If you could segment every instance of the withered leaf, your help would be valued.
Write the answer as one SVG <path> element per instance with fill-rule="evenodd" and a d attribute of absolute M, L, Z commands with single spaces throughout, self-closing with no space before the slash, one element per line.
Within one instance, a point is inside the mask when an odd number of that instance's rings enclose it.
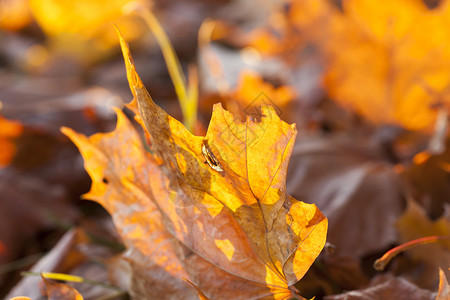
<path fill-rule="evenodd" d="M 124 256 L 131 270 L 130 278 L 121 280 L 131 283 L 124 286 L 135 299 L 149 298 L 168 299 L 198 299 L 197 292 L 181 279 L 187 278 L 213 299 L 227 298 L 240 299 L 263 299 L 277 291 L 286 298 L 291 292 L 275 287 L 270 288 L 264 283 L 254 282 L 224 271 L 206 260 L 179 242 L 167 231 L 159 205 L 156 201 L 156 196 L 166 206 L 181 203 L 169 189 L 169 180 L 159 167 L 157 161 L 146 151 L 138 134 L 122 112 L 118 111 L 118 123 L 115 131 L 107 134 L 97 134 L 87 138 L 68 129 L 63 129 L 76 143 L 85 159 L 86 168 L 93 181 L 91 191 L 83 197 L 95 200 L 104 206 L 112 215 L 117 228 L 128 248 L 127 252 Z M 250 249 L 244 249 L 247 253 L 250 263 L 246 262 L 247 258 L 238 257 L 241 261 L 229 263 L 237 265 L 241 262 L 247 269 L 261 271 L 262 267 L 250 265 L 255 259 Z M 228 229 L 226 214 L 222 212 L 219 216 L 209 218 L 208 222 L 218 221 L 220 230 Z M 225 231 L 223 241 L 216 242 L 224 250 L 226 246 L 235 247 L 225 239 L 230 238 Z M 202 241 L 217 250 L 218 246 L 206 236 Z M 205 229 L 212 229 L 208 234 L 213 234 L 219 229 L 205 226 Z M 227 261 L 224 254 L 218 258 Z M 189 209 L 180 205 L 178 210 Z M 230 228 L 232 234 L 234 228 Z M 209 214 L 202 217 L 207 218 Z"/>
<path fill-rule="evenodd" d="M 86 260 L 85 256 L 80 253 L 76 248 L 78 244 L 82 242 L 85 238 L 80 230 L 70 230 L 65 234 L 55 246 L 30 269 L 31 272 L 39 273 L 42 272 L 56 272 L 67 273 L 72 272 L 74 266 L 81 264 Z M 24 276 L 9 292 L 6 296 L 6 298 L 22 295 L 26 295 L 33 299 L 39 299 L 42 295 L 42 291 L 40 287 L 42 282 L 41 278 L 37 276 Z"/>
<path fill-rule="evenodd" d="M 303 276 L 322 249 L 326 238 L 327 220 L 315 206 L 295 200 L 285 192 L 285 176 L 296 133 L 295 127 L 282 122 L 272 108 L 263 105 L 261 123 L 249 118 L 242 124 L 218 104 L 214 108 L 206 137 L 192 136 L 181 123 L 169 116 L 160 108 L 154 104 L 137 73 L 127 46 L 121 37 L 130 88 L 137 102 L 140 118 L 151 137 L 151 148 L 153 155 L 144 151 L 144 146 L 131 125 L 119 111 L 116 131 L 87 138 L 68 129 L 63 130 L 78 146 L 85 159 L 85 166 L 93 180 L 91 191 L 84 196 L 99 202 L 108 209 L 129 249 L 129 259 L 134 272 L 159 283 L 156 287 L 134 282 L 134 292 L 150 294 L 175 300 L 181 294 L 197 296 L 180 278 L 186 278 L 197 286 L 208 298 L 223 299 L 230 297 L 237 299 L 288 299 L 292 293 L 290 287 Z M 220 165 L 220 169 L 211 168 L 211 162 Z M 202 151 L 206 144 L 209 151 Z"/>
<path fill-rule="evenodd" d="M 421 289 L 403 278 L 399 277 L 393 277 L 392 275 L 375 277 L 368 288 L 360 290 L 351 291 L 338 295 L 324 297 L 327 300 L 342 300 L 346 299 L 357 300 L 383 300 L 387 299 L 406 300 L 431 300 L 434 298 L 432 293 L 427 290 Z"/>
<path fill-rule="evenodd" d="M 208 253 L 207 244 L 195 245 L 196 234 L 203 239 L 206 231 L 202 225 L 188 232 L 182 224 L 198 214 L 194 209 L 191 216 L 185 213 L 194 207 L 199 210 L 214 216 L 223 211 L 227 211 L 228 216 L 233 218 L 233 227 L 240 226 L 257 256 L 265 262 L 269 267 L 266 271 L 291 285 L 302 277 L 324 245 L 326 228 L 326 219 L 315 206 L 300 202 L 287 195 L 285 187 L 285 177 L 296 134 L 295 126 L 282 122 L 271 107 L 263 106 L 261 122 L 256 122 L 249 117 L 244 124 L 240 122 L 222 108 L 220 104 L 215 106 L 206 137 L 192 136 L 181 123 L 167 115 L 162 109 L 155 105 L 136 72 L 135 67 L 127 46 L 121 37 L 121 44 L 126 66 L 130 87 L 138 105 L 139 112 L 146 129 L 152 137 L 152 148 L 158 157 L 162 159 L 171 176 L 171 188 L 178 193 L 179 206 L 191 206 L 190 209 L 179 210 L 176 206 L 161 206 L 166 218 L 170 219 L 171 225 L 168 229 L 181 241 L 220 265 L 215 256 Z M 223 173 L 218 172 L 204 163 L 204 156 L 200 148 L 206 142 L 223 168 Z M 215 242 L 222 240 L 219 233 Z"/>

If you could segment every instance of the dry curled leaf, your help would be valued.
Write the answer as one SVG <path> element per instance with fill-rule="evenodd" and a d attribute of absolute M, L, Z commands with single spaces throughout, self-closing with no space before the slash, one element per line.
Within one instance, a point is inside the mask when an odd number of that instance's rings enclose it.
<path fill-rule="evenodd" d="M 154 197 L 161 197 L 161 201 L 165 201 L 164 205 L 170 205 L 174 199 L 175 194 L 168 191 L 169 180 L 161 171 L 156 161 L 145 149 L 140 137 L 123 114 L 118 111 L 118 123 L 115 131 L 108 134 L 97 134 L 88 139 L 82 135 L 65 130 L 79 147 L 86 160 L 86 169 L 94 181 L 90 192 L 85 197 L 99 202 L 111 213 L 117 228 L 129 248 L 125 257 L 132 271 L 131 278 L 123 281 L 129 281 L 131 286 L 125 286 L 135 299 L 147 298 L 170 299 L 197 299 L 197 293 L 181 279 L 188 278 L 203 290 L 206 284 L 213 298 L 220 296 L 233 298 L 251 296 L 255 298 L 272 294 L 266 286 L 236 277 L 223 271 L 182 245 L 167 230 Z M 209 282 L 201 284 L 200 279 L 205 280 Z"/>
<path fill-rule="evenodd" d="M 87 138 L 68 129 L 63 130 L 78 146 L 85 160 L 85 166 L 93 181 L 92 189 L 85 197 L 100 202 L 112 215 L 117 227 L 129 249 L 128 259 L 135 277 L 140 276 L 140 281 L 132 281 L 131 295 L 136 296 L 156 296 L 161 299 L 178 299 L 182 294 L 184 299 L 195 299 L 198 295 L 180 279 L 186 277 L 211 299 L 288 299 L 292 296 L 293 285 L 304 275 L 324 246 L 328 221 L 314 205 L 297 201 L 287 194 L 285 187 L 286 170 L 296 135 L 295 127 L 281 121 L 272 108 L 263 105 L 261 122 L 248 118 L 243 124 L 219 105 L 215 106 L 206 137 L 191 135 L 183 125 L 154 104 L 137 73 L 127 46 L 121 37 L 121 43 L 131 90 L 136 100 L 141 120 L 151 137 L 152 155 L 146 151 L 142 142 L 127 119 L 118 111 L 118 124 L 114 133 L 100 134 Z M 148 282 L 158 283 L 150 286 Z"/>

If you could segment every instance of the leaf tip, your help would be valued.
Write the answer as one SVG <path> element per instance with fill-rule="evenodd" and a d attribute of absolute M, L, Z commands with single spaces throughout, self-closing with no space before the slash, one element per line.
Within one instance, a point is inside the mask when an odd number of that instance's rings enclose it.
<path fill-rule="evenodd" d="M 73 138 L 71 137 L 75 134 L 74 130 L 68 127 L 63 126 L 60 128 L 60 132 L 66 136 L 67 137 L 71 139 Z"/>
<path fill-rule="evenodd" d="M 133 59 L 130 52 L 129 47 L 119 29 L 115 24 L 115 29 L 118 36 L 121 49 L 124 59 L 126 68 L 127 78 L 129 82 L 130 88 L 133 94 L 134 97 L 135 95 L 135 88 L 140 85 L 139 84 L 140 80 L 135 69 Z"/>

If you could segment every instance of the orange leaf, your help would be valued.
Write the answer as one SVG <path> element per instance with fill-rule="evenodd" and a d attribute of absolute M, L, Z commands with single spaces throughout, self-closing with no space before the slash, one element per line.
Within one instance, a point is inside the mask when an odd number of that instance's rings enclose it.
<path fill-rule="evenodd" d="M 118 125 L 113 133 L 94 135 L 89 139 L 68 129 L 63 130 L 76 143 L 85 159 L 85 166 L 93 180 L 93 187 L 85 197 L 96 200 L 109 210 L 130 251 L 130 260 L 135 273 L 159 282 L 157 287 L 140 287 L 134 282 L 134 292 L 161 297 L 164 290 L 172 289 L 173 293 L 196 296 L 180 279 L 187 278 L 212 299 L 261 299 L 265 298 L 286 299 L 291 297 L 291 286 L 303 276 L 324 246 L 328 221 L 315 206 L 295 200 L 285 192 L 285 176 L 296 133 L 295 126 L 282 122 L 271 107 L 263 106 L 261 123 L 248 118 L 245 124 L 237 121 L 219 105 L 215 105 L 206 137 L 194 136 L 180 123 L 154 104 L 137 73 L 127 46 L 121 37 L 121 43 L 131 90 L 136 100 L 141 119 L 151 137 L 152 156 L 144 150 L 144 146 L 129 122 L 118 109 Z M 151 288 L 161 290 L 159 294 Z"/>
<path fill-rule="evenodd" d="M 336 10 L 333 21 L 328 23 L 329 38 L 321 40 L 321 47 L 324 51 L 328 62 L 325 84 L 330 96 L 342 104 L 352 108 L 372 121 L 378 123 L 393 123 L 414 130 L 432 127 L 436 118 L 436 106 L 449 104 L 448 89 L 450 85 L 450 75 L 447 70 L 450 66 L 450 54 L 447 40 L 450 11 L 449 1 L 443 1 L 442 5 L 434 10 L 428 10 L 422 0 L 402 0 L 390 1 L 380 5 L 376 1 L 366 0 L 343 0 L 344 14 Z"/>
<path fill-rule="evenodd" d="M 110 212 L 117 228 L 127 246 L 128 251 L 125 257 L 132 270 L 131 286 L 127 286 L 129 290 L 137 299 L 198 299 L 197 292 L 186 284 L 181 278 L 187 278 L 213 299 L 220 297 L 234 299 L 249 299 L 250 296 L 258 299 L 273 294 L 265 284 L 247 280 L 224 271 L 206 260 L 177 241 L 166 228 L 157 198 L 165 205 L 175 205 L 178 200 L 174 191 L 169 190 L 170 181 L 160 168 L 155 158 L 147 152 L 138 134 L 123 113 L 116 109 L 118 120 L 116 130 L 106 134 L 96 134 L 89 138 L 64 127 L 63 132 L 70 137 L 79 148 L 85 160 L 85 167 L 93 181 L 91 189 L 84 197 L 98 202 Z M 228 221 L 217 218 L 211 221 L 224 222 L 225 228 Z M 286 297 L 291 293 L 281 290 Z M 250 270 L 254 269 L 251 265 L 247 264 Z M 211 231 L 218 231 L 215 227 Z M 184 209 L 182 205 L 178 209 Z"/>
<path fill-rule="evenodd" d="M 121 37 L 121 43 L 131 89 L 137 101 L 140 115 L 147 130 L 151 136 L 153 149 L 159 157 L 163 159 L 166 167 L 177 182 L 174 187 L 181 201 L 187 200 L 189 205 L 206 205 L 206 212 L 214 217 L 222 211 L 226 211 L 238 224 L 246 234 L 259 257 L 269 265 L 276 276 L 292 284 L 302 277 L 322 248 L 325 242 L 326 220 L 319 210 L 313 205 L 297 201 L 286 194 L 285 179 L 288 162 L 297 132 L 294 125 L 290 125 L 280 120 L 272 108 L 267 106 L 262 107 L 262 121 L 258 123 L 248 117 L 245 123 L 234 120 L 232 115 L 222 109 L 221 104 L 215 105 L 206 137 L 194 136 L 187 131 L 182 124 L 168 115 L 154 103 L 136 72 L 128 47 Z M 186 210 L 180 212 L 174 207 L 161 207 L 168 218 L 174 223 L 173 232 L 179 239 L 195 249 L 192 233 L 186 232 L 181 224 L 178 229 L 176 225 L 182 218 Z M 197 249 L 208 257 L 206 245 L 200 245 L 203 249 Z M 203 228 L 198 228 L 201 235 L 205 233 Z M 211 167 L 211 159 L 217 168 Z M 194 217 L 200 212 L 193 210 Z M 299 260 L 308 266 L 299 264 Z M 198 207 L 201 211 L 205 209 Z"/>
<path fill-rule="evenodd" d="M 302 1 L 290 1 L 290 6 L 283 16 L 278 12 L 271 16 L 272 22 L 267 30 L 256 29 L 250 44 L 258 49 L 263 53 L 289 55 L 295 57 L 299 50 L 304 50 L 308 45 L 312 45 L 324 63 L 324 86 L 330 97 L 345 106 L 354 110 L 374 123 L 392 123 L 412 130 L 429 129 L 435 122 L 438 107 L 450 107 L 450 74 L 447 70 L 450 66 L 450 45 L 448 41 L 450 18 L 450 1 L 440 1 L 439 7 L 428 9 L 423 0 L 401 0 L 389 1 L 382 4 L 372 0 L 344 0 L 340 1 L 318 0 L 304 0 Z M 338 2 L 342 4 L 341 8 L 331 2 Z"/>

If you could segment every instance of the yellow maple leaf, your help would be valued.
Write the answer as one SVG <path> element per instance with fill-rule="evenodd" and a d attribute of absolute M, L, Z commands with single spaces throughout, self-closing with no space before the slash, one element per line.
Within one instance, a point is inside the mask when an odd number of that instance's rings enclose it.
<path fill-rule="evenodd" d="M 214 109 L 206 137 L 191 135 L 183 125 L 154 104 L 137 73 L 127 45 L 120 39 L 131 90 L 135 98 L 134 108 L 139 111 L 140 119 L 151 137 L 151 154 L 145 151 L 142 141 L 122 113 L 118 111 L 118 124 L 114 133 L 100 134 L 87 138 L 68 129 L 63 130 L 78 146 L 85 160 L 85 166 L 93 181 L 92 189 L 85 197 L 99 202 L 108 209 L 129 249 L 132 268 L 136 276 L 144 276 L 149 280 L 158 282 L 157 288 L 133 281 L 133 293 L 167 299 L 172 295 L 182 295 L 186 300 L 197 295 L 196 291 L 188 287 L 180 278 L 186 278 L 212 299 L 289 299 L 296 289 L 292 287 L 306 272 L 322 249 L 326 240 L 327 220 L 315 205 L 297 201 L 286 193 L 285 178 L 289 159 L 297 132 L 294 126 L 281 121 L 272 108 L 263 105 L 261 122 L 248 118 L 243 124 L 217 104 Z"/>

